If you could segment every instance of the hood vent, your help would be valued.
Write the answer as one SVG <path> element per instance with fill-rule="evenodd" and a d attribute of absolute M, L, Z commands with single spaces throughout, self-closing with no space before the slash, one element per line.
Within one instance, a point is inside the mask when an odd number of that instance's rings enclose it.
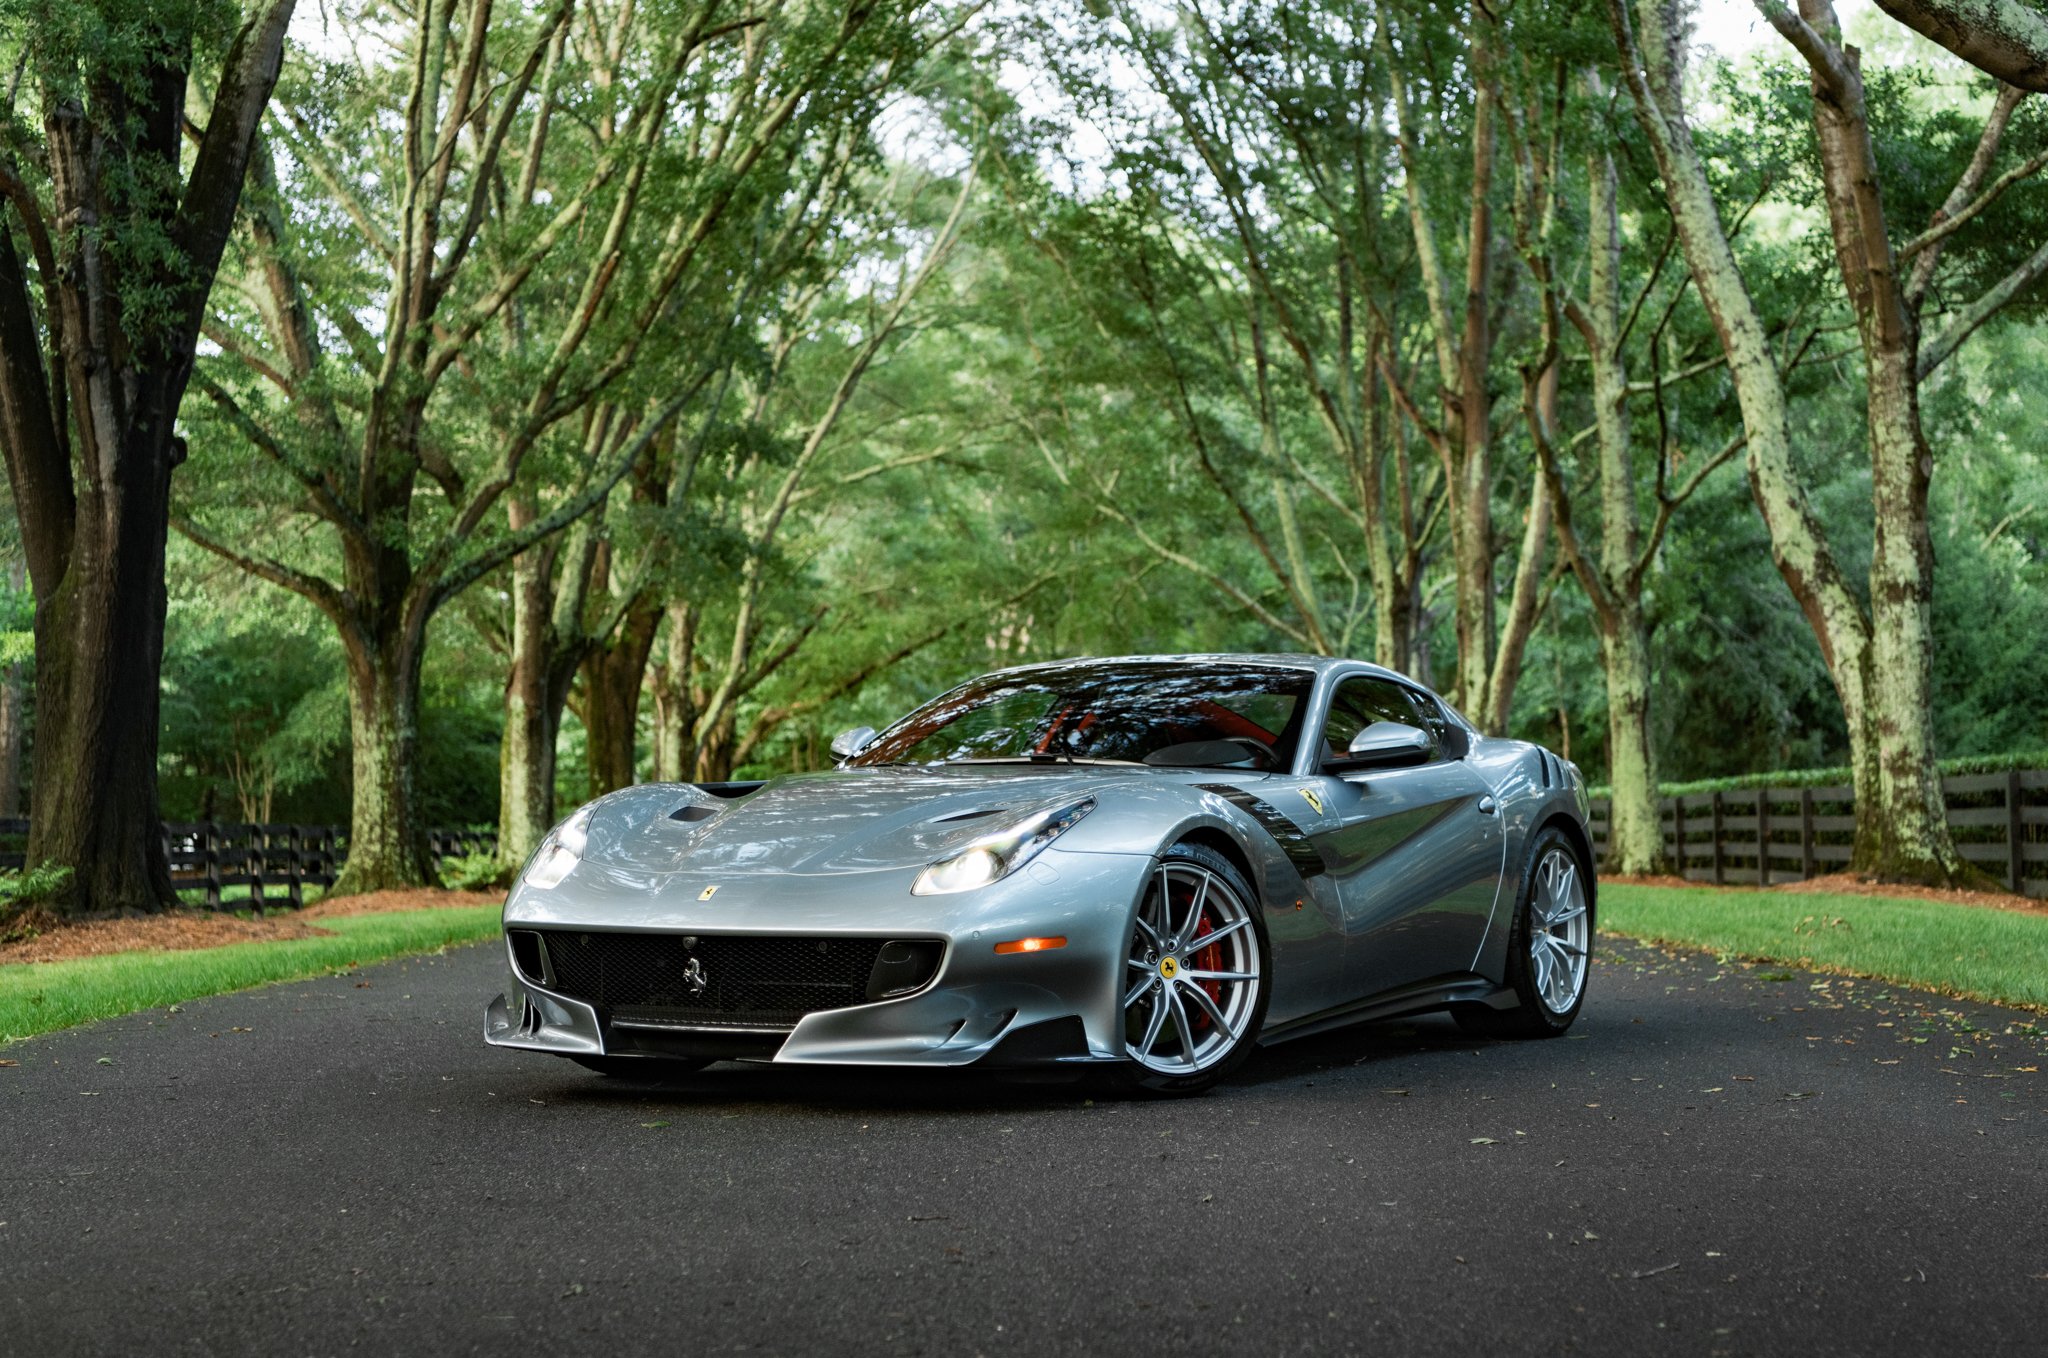
<path fill-rule="evenodd" d="M 1002 814 L 1005 808 L 993 808 L 971 809 L 933 818 L 930 824 L 945 824 L 963 822 Z"/>
<path fill-rule="evenodd" d="M 698 803 L 694 803 L 679 808 L 670 814 L 670 819 L 685 823 L 694 823 L 709 819 L 718 813 L 718 808 Z"/>

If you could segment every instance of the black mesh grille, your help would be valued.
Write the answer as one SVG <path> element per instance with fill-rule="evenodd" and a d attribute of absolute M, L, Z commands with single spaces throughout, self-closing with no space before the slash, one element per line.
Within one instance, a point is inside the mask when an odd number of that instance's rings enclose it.
<path fill-rule="evenodd" d="M 671 934 L 547 931 L 546 943 L 556 991 L 595 1005 L 613 1019 L 647 1019 L 712 1026 L 792 1027 L 808 1013 L 866 1003 L 869 978 L 885 938 L 684 936 Z"/>

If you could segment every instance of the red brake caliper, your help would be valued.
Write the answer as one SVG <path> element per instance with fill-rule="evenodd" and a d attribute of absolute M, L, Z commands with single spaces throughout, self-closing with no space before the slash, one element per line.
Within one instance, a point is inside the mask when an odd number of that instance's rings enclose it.
<path fill-rule="evenodd" d="M 1223 960 L 1223 945 L 1217 941 L 1202 949 L 1191 960 L 1193 970 L 1221 971 Z M 1222 1008 L 1222 983 L 1215 980 L 1202 980 L 1196 983 L 1208 995 L 1220 1012 Z M 1207 935 L 1215 927 L 1205 911 L 1198 919 L 1195 934 L 1197 938 Z M 1195 1028 L 1205 1030 L 1214 1026 L 1205 1010 L 1194 1017 Z"/>

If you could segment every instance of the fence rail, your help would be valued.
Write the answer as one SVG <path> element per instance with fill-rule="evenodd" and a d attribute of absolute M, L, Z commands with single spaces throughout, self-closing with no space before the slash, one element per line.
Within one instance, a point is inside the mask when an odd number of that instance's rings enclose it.
<path fill-rule="evenodd" d="M 200 892 L 206 908 L 246 908 L 274 904 L 301 905 L 307 885 L 332 886 L 346 859 L 347 831 L 344 826 L 221 822 L 165 823 L 160 828 L 174 886 L 181 893 Z M 436 858 L 496 851 L 496 831 L 449 828 L 428 831 L 430 851 Z M 0 868 L 20 870 L 24 865 L 28 820 L 0 817 Z M 230 888 L 247 888 L 230 900 L 225 894 Z"/>
<path fill-rule="evenodd" d="M 1845 869 L 1853 855 L 1854 819 L 1853 789 L 1840 785 L 1820 787 L 1768 787 L 1660 798 L 1664 853 L 1687 879 L 1722 884 L 1766 884 L 1802 880 Z M 2048 770 L 2012 770 L 2003 772 L 1944 777 L 1950 829 L 1961 855 L 2018 894 L 2048 898 Z M 1610 814 L 1608 799 L 1592 801 L 1591 825 L 1597 854 L 1606 855 Z"/>

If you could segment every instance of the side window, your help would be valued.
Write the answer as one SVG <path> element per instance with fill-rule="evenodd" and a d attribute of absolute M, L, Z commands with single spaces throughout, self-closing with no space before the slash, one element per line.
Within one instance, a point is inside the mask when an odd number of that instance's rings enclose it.
<path fill-rule="evenodd" d="M 1427 730 L 1440 742 L 1441 737 L 1436 728 L 1425 721 L 1408 691 L 1402 686 L 1374 676 L 1355 676 L 1341 682 L 1332 697 L 1323 735 L 1326 758 L 1335 758 L 1345 750 L 1358 733 L 1377 721 L 1393 721 Z"/>

